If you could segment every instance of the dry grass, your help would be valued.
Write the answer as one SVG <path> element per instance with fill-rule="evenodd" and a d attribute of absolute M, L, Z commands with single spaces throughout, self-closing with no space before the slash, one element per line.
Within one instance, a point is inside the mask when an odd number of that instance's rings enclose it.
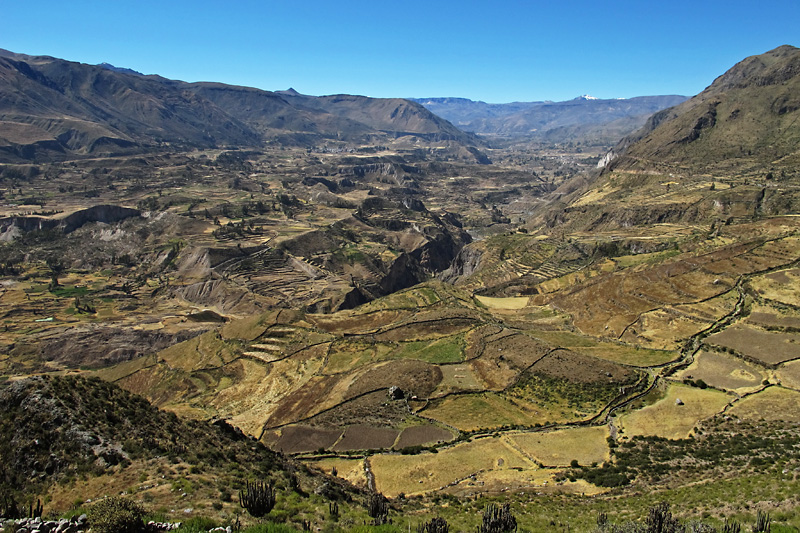
<path fill-rule="evenodd" d="M 442 374 L 442 380 L 433 396 L 440 396 L 451 392 L 460 391 L 477 391 L 485 389 L 481 383 L 480 383 L 471 366 L 467 364 L 460 364 L 456 365 L 443 365 L 440 367 Z"/>
<path fill-rule="evenodd" d="M 766 331 L 741 324 L 736 324 L 707 338 L 709 344 L 730 348 L 739 353 L 767 364 L 776 364 L 787 361 L 800 358 L 800 334 L 795 333 Z"/>
<path fill-rule="evenodd" d="M 792 422 L 800 422 L 800 411 L 798 407 L 800 403 L 800 392 L 773 386 L 755 394 L 748 396 L 735 404 L 728 412 L 732 415 L 753 420 L 759 420 L 763 419 L 771 421 L 780 420 Z"/>
<path fill-rule="evenodd" d="M 309 461 L 310 464 L 322 470 L 330 475 L 335 467 L 337 472 L 337 476 L 348 481 L 357 487 L 366 488 L 367 482 L 363 459 L 353 459 L 332 458 L 316 461 Z"/>
<path fill-rule="evenodd" d="M 588 465 L 605 461 L 609 459 L 609 450 L 606 439 L 609 435 L 607 427 L 591 427 L 571 428 L 546 432 L 512 434 L 505 437 L 510 441 L 526 455 L 534 458 L 546 466 L 569 466 L 572 460 L 576 460 L 582 465 Z"/>
<path fill-rule="evenodd" d="M 383 359 L 383 356 L 393 349 L 390 345 L 383 344 L 353 341 L 349 342 L 337 342 L 332 345 L 325 368 L 325 374 L 331 374 L 345 372 L 368 363 L 375 362 Z"/>
<path fill-rule="evenodd" d="M 500 439 L 487 438 L 461 444 L 442 450 L 437 453 L 423 453 L 416 455 L 377 455 L 369 458 L 376 480 L 377 489 L 388 496 L 393 497 L 400 493 L 411 494 L 436 490 L 462 479 L 481 472 L 514 469 L 536 469 L 536 465 L 524 457 Z"/>
<path fill-rule="evenodd" d="M 511 310 L 519 310 L 528 306 L 529 301 L 529 297 L 505 297 L 507 298 L 496 297 L 476 296 L 476 299 L 481 303 L 490 309 Z"/>
<path fill-rule="evenodd" d="M 715 352 L 701 351 L 690 366 L 676 376 L 680 379 L 700 379 L 714 387 L 744 393 L 757 389 L 766 377 L 764 370 L 753 364 L 723 353 Z"/>
<path fill-rule="evenodd" d="M 505 398 L 495 393 L 482 393 L 447 397 L 420 413 L 425 416 L 457 428 L 463 431 L 470 431 L 487 428 L 497 428 L 507 425 L 522 424 L 526 425 L 544 421 L 548 418 L 541 416 L 535 417 L 525 412 Z"/>
<path fill-rule="evenodd" d="M 637 435 L 656 436 L 673 439 L 686 438 L 698 422 L 722 411 L 729 402 L 731 397 L 722 392 L 710 389 L 701 389 L 673 383 L 668 386 L 665 397 L 655 403 L 633 412 L 626 414 L 619 418 L 619 423 L 625 436 L 630 437 Z M 684 405 L 677 405 L 678 398 L 682 401 Z"/>
<path fill-rule="evenodd" d="M 795 268 L 766 275 L 757 277 L 751 281 L 751 285 L 762 297 L 794 306 L 800 305 L 800 269 Z"/>
<path fill-rule="evenodd" d="M 536 331 L 532 333 L 535 337 L 557 346 L 568 348 L 577 352 L 613 362 L 640 367 L 646 367 L 664 364 L 676 358 L 677 354 L 673 351 L 663 350 L 643 349 L 633 345 L 597 340 L 567 331 Z"/>
<path fill-rule="evenodd" d="M 445 398 L 422 411 L 422 415 L 465 431 L 472 431 L 480 429 L 490 429 L 516 425 L 531 426 L 538 424 L 567 422 L 585 418 L 587 413 L 580 413 L 569 407 L 566 400 L 552 401 L 542 404 L 532 402 L 522 398 L 508 398 L 498 393 L 484 392 L 486 393 L 452 396 Z"/>
<path fill-rule="evenodd" d="M 783 364 L 775 373 L 783 385 L 793 389 L 800 390 L 800 361 L 794 361 Z"/>

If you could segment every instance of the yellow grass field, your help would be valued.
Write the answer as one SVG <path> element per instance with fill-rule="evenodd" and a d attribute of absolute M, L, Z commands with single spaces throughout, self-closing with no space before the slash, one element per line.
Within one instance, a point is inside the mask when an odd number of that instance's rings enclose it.
<path fill-rule="evenodd" d="M 765 419 L 770 421 L 779 420 L 794 422 L 800 422 L 800 392 L 774 386 L 749 396 L 736 403 L 728 412 L 732 415 L 753 420 Z"/>
<path fill-rule="evenodd" d="M 763 297 L 791 305 L 798 305 L 800 302 L 800 269 L 795 269 L 797 268 L 776 272 L 754 278 L 751 282 L 752 287 Z"/>
<path fill-rule="evenodd" d="M 518 452 L 500 439 L 486 438 L 464 443 L 435 453 L 422 453 L 418 455 L 377 455 L 370 458 L 372 470 L 375 476 L 377 490 L 390 497 L 394 497 L 400 493 L 411 494 L 439 489 L 475 474 L 490 471 L 499 471 L 513 469 L 529 470 L 538 468 L 533 462 L 525 458 Z"/>
<path fill-rule="evenodd" d="M 548 432 L 524 433 L 507 435 L 508 439 L 527 456 L 533 457 L 545 466 L 569 466 L 572 460 L 576 460 L 582 465 L 588 465 L 605 461 L 609 459 L 609 449 L 607 444 L 608 430 L 606 426 L 599 427 L 585 427 L 564 429 Z"/>
<path fill-rule="evenodd" d="M 448 397 L 437 404 L 421 412 L 422 415 L 455 427 L 463 431 L 497 428 L 506 425 L 532 425 L 537 423 L 569 421 L 580 417 L 573 411 L 568 411 L 565 406 L 560 403 L 549 405 L 539 405 L 519 399 L 512 400 L 495 393 L 483 393 Z"/>
<path fill-rule="evenodd" d="M 642 348 L 633 345 L 597 340 L 568 331 L 532 331 L 533 336 L 549 343 L 602 359 L 623 364 L 642 367 L 661 365 L 677 358 L 677 353 L 673 351 Z"/>
<path fill-rule="evenodd" d="M 310 461 L 309 464 L 331 475 L 334 467 L 337 471 L 337 476 L 359 487 L 366 487 L 367 482 L 363 459 L 353 459 L 332 458 L 316 461 Z"/>
<path fill-rule="evenodd" d="M 741 394 L 755 390 L 761 386 L 761 382 L 766 376 L 766 372 L 758 366 L 724 353 L 700 351 L 695 358 L 694 362 L 675 377 L 682 379 L 700 379 L 714 387 L 735 391 Z"/>
<path fill-rule="evenodd" d="M 636 435 L 651 436 L 658 436 L 672 439 L 687 438 L 698 422 L 720 412 L 730 402 L 730 397 L 725 393 L 710 389 L 701 389 L 674 383 L 669 385 L 665 397 L 653 404 L 636 411 L 623 415 L 619 421 L 624 436 L 631 437 Z M 675 404 L 678 399 L 682 401 L 683 405 Z"/>
<path fill-rule="evenodd" d="M 527 307 L 529 302 L 529 297 L 507 297 L 503 298 L 499 297 L 489 297 L 476 295 L 476 299 L 485 306 L 491 309 L 510 310 L 518 310 Z"/>
<path fill-rule="evenodd" d="M 775 374 L 784 386 L 797 390 L 800 390 L 800 361 L 793 361 L 781 365 Z"/>

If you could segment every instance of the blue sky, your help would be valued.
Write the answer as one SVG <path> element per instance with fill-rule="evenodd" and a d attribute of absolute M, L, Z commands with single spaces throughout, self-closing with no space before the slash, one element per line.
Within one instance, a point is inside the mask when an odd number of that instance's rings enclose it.
<path fill-rule="evenodd" d="M 800 0 L 724 1 L 534 1 L 408 0 L 403 2 L 367 1 L 224 1 L 192 0 L 16 1 L 0 0 L 0 48 L 32 55 L 47 55 L 92 64 L 103 62 L 184 81 L 217 81 L 278 91 L 289 87 L 314 95 L 345 93 L 381 97 L 457 96 L 490 102 L 565 100 L 583 94 L 606 98 L 659 94 L 695 95 L 739 60 L 788 43 L 800 47 Z"/>

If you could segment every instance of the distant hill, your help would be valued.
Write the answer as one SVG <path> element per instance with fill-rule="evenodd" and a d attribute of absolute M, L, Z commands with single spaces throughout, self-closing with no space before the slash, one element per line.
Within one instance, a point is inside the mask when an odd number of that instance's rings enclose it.
<path fill-rule="evenodd" d="M 671 95 L 665 96 L 645 96 L 628 99 L 598 99 L 585 95 L 565 102 L 516 102 L 505 104 L 489 104 L 461 98 L 423 98 L 414 100 L 466 131 L 484 135 L 537 138 L 555 141 L 573 140 L 582 136 L 610 138 L 624 136 L 642 126 L 650 115 L 665 108 L 676 105 L 686 100 L 684 96 Z"/>
<path fill-rule="evenodd" d="M 398 99 L 375 99 L 357 96 L 312 97 L 289 91 L 278 93 L 215 83 L 184 83 L 109 65 L 88 65 L 45 56 L 29 56 L 0 50 L 0 159 L 8 162 L 133 153 L 155 149 L 177 149 L 237 146 L 261 146 L 265 141 L 306 146 L 329 138 L 349 142 L 372 142 L 409 135 L 432 140 L 447 140 L 470 146 L 480 142 L 414 102 Z"/>

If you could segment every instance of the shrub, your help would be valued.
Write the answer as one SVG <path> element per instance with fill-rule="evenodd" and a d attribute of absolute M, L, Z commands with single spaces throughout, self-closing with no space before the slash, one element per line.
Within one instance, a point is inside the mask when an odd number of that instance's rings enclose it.
<path fill-rule="evenodd" d="M 143 507 L 131 500 L 120 497 L 109 497 L 94 504 L 88 511 L 87 515 L 93 531 L 97 533 L 134 533 L 144 528 L 143 517 L 145 513 Z"/>
<path fill-rule="evenodd" d="M 206 517 L 193 517 L 183 522 L 178 530 L 183 533 L 195 533 L 206 532 L 218 526 L 218 524 L 213 520 Z"/>

